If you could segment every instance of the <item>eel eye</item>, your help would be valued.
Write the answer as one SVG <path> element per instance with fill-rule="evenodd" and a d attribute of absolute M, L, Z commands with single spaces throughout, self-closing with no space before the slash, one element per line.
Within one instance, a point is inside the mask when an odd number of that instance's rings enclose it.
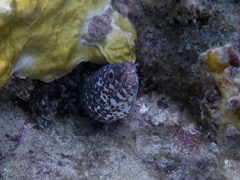
<path fill-rule="evenodd" d="M 113 82 L 115 78 L 115 75 L 113 71 L 111 70 L 110 70 L 107 75 L 108 81 Z"/>

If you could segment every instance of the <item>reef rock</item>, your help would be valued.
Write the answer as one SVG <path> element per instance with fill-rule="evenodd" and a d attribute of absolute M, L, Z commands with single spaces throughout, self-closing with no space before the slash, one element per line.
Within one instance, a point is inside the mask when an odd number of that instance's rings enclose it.
<path fill-rule="evenodd" d="M 220 113 L 218 113 L 217 119 L 222 123 L 237 123 L 240 128 L 239 118 L 240 112 L 240 85 L 239 87 L 240 81 L 239 79 L 240 73 L 239 69 L 240 65 L 240 57 L 237 52 L 231 44 L 226 45 L 222 47 L 212 48 L 205 52 L 201 54 L 200 58 L 202 58 L 204 62 L 208 67 L 217 86 L 221 94 L 221 101 L 219 104 Z"/>

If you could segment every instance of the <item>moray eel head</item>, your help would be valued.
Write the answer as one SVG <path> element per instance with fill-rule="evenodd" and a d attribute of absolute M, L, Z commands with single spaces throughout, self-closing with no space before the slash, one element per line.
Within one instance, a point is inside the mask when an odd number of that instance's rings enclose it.
<path fill-rule="evenodd" d="M 134 64 L 129 62 L 123 62 L 125 63 L 110 64 L 103 67 L 87 78 L 86 79 L 81 97 L 81 101 L 83 102 L 83 109 L 94 119 L 106 123 L 110 123 L 124 118 L 128 115 L 132 108 L 133 103 L 136 98 L 138 90 L 139 82 L 138 76 L 136 72 L 136 68 Z"/>

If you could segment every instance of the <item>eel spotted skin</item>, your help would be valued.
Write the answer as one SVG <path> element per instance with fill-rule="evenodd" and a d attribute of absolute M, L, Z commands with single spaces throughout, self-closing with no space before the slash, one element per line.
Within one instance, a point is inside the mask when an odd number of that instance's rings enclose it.
<path fill-rule="evenodd" d="M 109 123 L 125 118 L 130 112 L 137 95 L 139 84 L 139 80 L 138 76 L 136 72 L 136 68 L 134 64 L 129 62 L 123 62 L 125 63 L 109 64 L 104 66 L 91 75 L 85 79 L 82 91 L 81 96 L 80 96 L 83 108 L 93 119 L 106 123 Z"/>

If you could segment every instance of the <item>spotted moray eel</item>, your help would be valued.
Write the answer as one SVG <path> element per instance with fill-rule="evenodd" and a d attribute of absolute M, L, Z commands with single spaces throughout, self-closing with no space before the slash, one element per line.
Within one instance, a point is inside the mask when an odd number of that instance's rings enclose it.
<path fill-rule="evenodd" d="M 81 95 L 81 100 L 83 108 L 93 119 L 106 123 L 110 123 L 127 117 L 131 110 L 137 95 L 139 84 L 139 80 L 138 76 L 136 72 L 136 68 L 134 64 L 129 62 L 125 62 L 123 63 L 111 64 L 104 66 L 85 79 Z"/>

